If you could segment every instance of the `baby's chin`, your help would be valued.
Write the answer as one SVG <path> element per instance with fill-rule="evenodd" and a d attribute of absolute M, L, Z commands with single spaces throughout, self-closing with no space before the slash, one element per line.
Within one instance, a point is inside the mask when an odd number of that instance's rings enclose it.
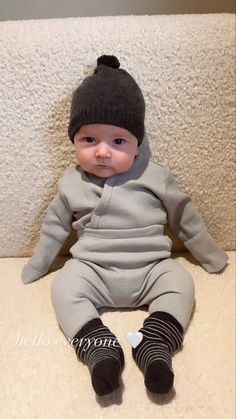
<path fill-rule="evenodd" d="M 102 165 L 98 165 L 91 167 L 84 167 L 81 165 L 80 165 L 83 170 L 91 175 L 101 178 L 107 178 L 111 177 L 115 175 L 121 174 L 127 171 L 128 170 L 116 170 L 114 167 L 110 166 Z"/>
<path fill-rule="evenodd" d="M 91 173 L 96 176 L 102 178 L 108 178 L 113 176 L 117 174 L 119 174 L 120 173 L 112 168 L 103 166 L 104 167 L 100 166 L 92 170 Z"/>

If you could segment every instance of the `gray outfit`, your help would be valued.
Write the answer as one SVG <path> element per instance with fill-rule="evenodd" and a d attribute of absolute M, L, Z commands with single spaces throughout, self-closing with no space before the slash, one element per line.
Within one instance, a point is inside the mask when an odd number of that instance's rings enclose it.
<path fill-rule="evenodd" d="M 164 311 L 173 315 L 185 329 L 188 323 L 194 300 L 194 284 L 191 276 L 182 266 L 170 257 L 172 244 L 170 238 L 164 235 L 164 226 L 168 220 L 169 224 L 184 243 L 186 247 L 209 273 L 220 271 L 226 264 L 228 257 L 209 234 L 200 216 L 188 195 L 179 189 L 170 170 L 148 159 L 140 152 L 129 171 L 116 175 L 104 180 L 86 173 L 78 166 L 67 168 L 59 181 L 58 193 L 49 208 L 41 230 L 40 238 L 34 254 L 23 270 L 22 279 L 24 283 L 32 282 L 47 273 L 52 262 L 71 231 L 71 224 L 78 234 L 78 240 L 70 250 L 72 257 L 58 273 L 52 285 L 52 301 L 58 321 L 68 338 L 73 338 L 83 325 L 93 318 L 99 317 L 98 309 L 102 307 L 137 307 L 148 304 L 150 313 L 157 311 Z"/>

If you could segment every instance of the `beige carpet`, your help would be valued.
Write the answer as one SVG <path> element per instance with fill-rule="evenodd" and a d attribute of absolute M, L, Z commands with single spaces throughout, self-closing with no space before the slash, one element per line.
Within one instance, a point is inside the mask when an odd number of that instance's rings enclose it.
<path fill-rule="evenodd" d="M 234 419 L 234 399 L 235 307 L 234 295 L 235 259 L 233 252 L 229 252 L 230 258 L 228 268 L 221 274 L 208 274 L 200 267 L 194 264 L 190 256 L 181 254 L 177 259 L 194 274 L 196 289 L 196 303 L 192 320 L 186 334 L 183 350 L 175 355 L 173 363 L 176 377 L 175 382 L 175 390 L 168 396 L 153 396 L 147 393 L 144 386 L 142 374 L 137 368 L 131 356 L 131 349 L 126 339 L 126 334 L 139 328 L 147 314 L 145 309 L 133 311 L 103 312 L 102 319 L 116 334 L 125 352 L 126 364 L 123 374 L 123 386 L 121 390 L 99 399 L 95 395 L 90 383 L 90 377 L 86 366 L 77 361 L 74 352 L 58 327 L 50 300 L 50 286 L 55 275 L 52 273 L 39 281 L 26 286 L 21 283 L 20 272 L 27 259 L 2 259 L 0 263 L 1 279 L 0 283 L 1 355 L 1 396 L 0 417 L 5 419 L 62 418 L 123 418 L 200 419 Z"/>

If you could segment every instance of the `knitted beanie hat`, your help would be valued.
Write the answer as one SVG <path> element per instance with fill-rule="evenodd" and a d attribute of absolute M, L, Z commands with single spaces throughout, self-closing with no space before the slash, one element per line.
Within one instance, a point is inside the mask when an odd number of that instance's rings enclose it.
<path fill-rule="evenodd" d="M 138 146 L 142 142 L 144 135 L 145 102 L 141 91 L 138 85 L 131 75 L 123 69 L 119 69 L 120 65 L 118 59 L 114 56 L 103 55 L 97 59 L 97 66 L 92 76 L 86 77 L 74 93 L 71 106 L 70 120 L 68 130 L 70 140 L 74 143 L 74 137 L 82 125 L 91 124 L 107 124 L 121 127 L 132 133 L 138 140 Z"/>

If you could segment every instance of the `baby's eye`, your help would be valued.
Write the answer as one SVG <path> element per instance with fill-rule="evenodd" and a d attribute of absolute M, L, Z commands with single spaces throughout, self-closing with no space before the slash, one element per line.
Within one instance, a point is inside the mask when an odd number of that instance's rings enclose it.
<path fill-rule="evenodd" d="M 96 140 L 92 137 L 84 137 L 84 140 L 88 143 L 92 143 Z"/>
<path fill-rule="evenodd" d="M 116 138 L 114 141 L 114 142 L 116 145 L 120 145 L 124 143 L 126 141 L 120 138 Z"/>

